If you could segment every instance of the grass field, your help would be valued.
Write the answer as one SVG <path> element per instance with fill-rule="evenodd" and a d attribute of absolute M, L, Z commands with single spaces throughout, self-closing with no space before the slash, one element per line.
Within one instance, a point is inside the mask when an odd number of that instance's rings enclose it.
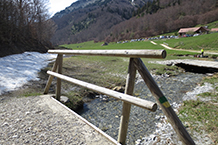
<path fill-rule="evenodd" d="M 207 24 L 208 29 L 214 28 L 218 28 L 218 21 L 214 21 L 214 22 Z M 206 26 L 204 25 L 198 25 L 195 27 Z"/>
<path fill-rule="evenodd" d="M 159 40 L 157 45 L 152 44 L 150 41 L 140 41 L 136 42 L 120 43 L 110 43 L 106 46 L 102 46 L 100 45 L 104 43 L 103 42 L 95 43 L 92 41 L 76 44 L 70 44 L 60 45 L 60 47 L 62 47 L 75 50 L 91 50 L 89 49 L 98 50 L 104 49 L 102 50 L 109 49 L 107 50 L 114 49 L 156 49 L 163 49 L 165 48 L 160 45 L 159 44 L 163 43 L 161 42 L 163 41 Z M 192 55 L 197 54 L 192 52 L 181 50 L 182 51 L 177 51 L 165 49 L 167 53 L 167 57 L 164 59 L 172 59 L 176 58 L 172 56 L 179 55 Z"/>
<path fill-rule="evenodd" d="M 181 108 L 179 110 L 179 118 L 180 118 L 182 122 L 188 122 L 187 126 L 185 126 L 189 128 L 193 131 L 196 131 L 202 133 L 206 131 L 213 140 L 214 144 L 217 145 L 218 141 L 218 134 L 217 136 L 218 130 L 218 121 L 217 123 L 218 117 L 218 85 L 217 87 L 218 81 L 218 74 L 214 74 L 213 76 L 209 76 L 204 78 L 202 82 L 202 83 L 206 82 L 212 84 L 214 89 L 214 90 L 210 92 L 207 92 L 197 95 L 204 99 L 210 101 L 202 101 L 199 99 L 195 101 L 193 100 L 188 101 L 184 101 Z"/>
<path fill-rule="evenodd" d="M 104 43 L 102 42 L 94 43 L 94 41 L 88 41 L 90 42 L 86 42 L 77 44 L 61 45 L 59 46 L 69 48 L 76 50 L 91 49 L 163 49 L 163 47 L 158 45 L 153 45 L 155 44 L 150 43 L 150 41 L 139 41 L 135 42 L 121 43 L 114 43 L 116 42 L 109 43 L 109 44 L 105 46 L 100 46 Z"/>
<path fill-rule="evenodd" d="M 168 44 L 170 47 L 178 49 L 196 50 L 199 50 L 199 53 L 202 47 L 203 49 L 204 47 L 205 51 L 209 51 L 218 52 L 218 33 L 210 33 L 212 34 L 198 35 L 200 36 L 191 37 L 187 37 L 176 39 L 166 39 L 154 41 L 159 44 L 164 42 Z"/>
<path fill-rule="evenodd" d="M 170 47 L 174 48 L 179 49 L 196 50 L 200 52 L 201 48 L 203 48 L 206 50 L 204 51 L 209 51 L 218 52 L 218 33 L 210 33 L 212 34 L 208 34 L 192 37 L 187 37 L 176 39 L 169 39 L 153 40 L 158 44 L 167 43 Z M 104 43 L 103 42 L 95 43 L 92 41 L 87 42 L 77 44 L 61 45 L 59 46 L 73 49 L 164 49 L 159 45 L 155 45 L 151 43 L 149 42 L 151 41 L 136 42 L 132 42 L 121 44 L 123 43 L 108 43 L 110 44 L 106 46 L 102 46 L 100 45 Z M 218 22 L 211 23 L 211 25 L 214 25 L 210 27 L 214 27 L 215 24 L 218 24 Z M 169 51 L 168 54 L 171 54 L 171 51 Z M 178 53 L 182 53 L 182 50 L 181 52 Z"/>

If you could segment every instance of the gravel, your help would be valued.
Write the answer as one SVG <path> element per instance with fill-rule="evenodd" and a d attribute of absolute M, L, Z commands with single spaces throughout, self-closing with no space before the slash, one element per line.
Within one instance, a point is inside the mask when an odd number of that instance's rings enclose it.
<path fill-rule="evenodd" d="M 113 144 L 110 142 L 96 131 L 91 128 L 86 124 L 75 116 L 70 113 L 61 107 L 53 102 L 47 103 L 49 102 L 48 97 L 38 97 L 40 96 L 18 98 L 5 96 L 1 96 L 0 99 L 0 145 L 8 145 L 39 144 L 69 144 L 74 145 L 85 144 L 89 145 L 104 144 Z"/>
<path fill-rule="evenodd" d="M 141 108 L 132 105 L 131 110 L 127 136 L 127 144 L 137 144 L 148 145 L 156 143 L 163 144 L 180 144 L 180 142 L 172 127 L 166 120 L 166 118 L 159 107 L 156 112 L 150 112 Z M 104 131 L 115 139 L 117 139 L 118 135 L 119 126 L 122 109 L 122 102 L 111 98 L 107 98 L 107 96 L 101 95 L 96 98 L 92 102 L 84 104 L 85 109 L 80 114 L 89 121 Z M 194 90 L 194 89 L 205 75 L 201 74 L 188 73 L 184 73 L 177 76 L 173 76 L 169 77 L 168 75 L 153 76 L 158 85 L 165 95 L 173 108 L 177 111 L 178 106 L 183 102 L 183 96 L 187 95 L 187 93 Z M 151 101 L 155 102 L 155 100 L 142 79 L 138 77 L 134 91 L 135 95 L 141 98 Z M 200 136 L 196 133 L 193 137 L 196 141 L 198 140 L 204 143 L 208 143 L 204 139 L 194 138 Z"/>

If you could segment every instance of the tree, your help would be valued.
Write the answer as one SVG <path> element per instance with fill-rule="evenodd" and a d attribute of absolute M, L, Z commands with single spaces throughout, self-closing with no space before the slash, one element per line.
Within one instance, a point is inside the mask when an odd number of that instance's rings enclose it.
<path fill-rule="evenodd" d="M 9 46 L 7 48 L 17 47 L 17 46 L 21 47 L 26 46 L 24 47 L 29 47 L 30 49 L 38 47 L 42 47 L 45 45 L 50 45 L 50 39 L 51 35 L 54 31 L 53 26 L 55 29 L 54 23 L 53 23 L 47 19 L 49 19 L 48 14 L 47 4 L 46 0 L 0 0 L 0 26 L 1 24 L 0 31 L 0 43 L 1 45 L 5 45 Z"/>

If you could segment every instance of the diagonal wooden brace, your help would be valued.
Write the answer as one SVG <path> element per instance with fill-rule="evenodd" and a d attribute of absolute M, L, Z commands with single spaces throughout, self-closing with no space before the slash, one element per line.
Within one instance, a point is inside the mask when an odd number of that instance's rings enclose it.
<path fill-rule="evenodd" d="M 144 81 L 155 98 L 158 104 L 161 108 L 164 113 L 167 117 L 172 126 L 176 132 L 178 136 L 183 143 L 187 145 L 195 145 L 194 141 L 192 139 L 189 134 L 186 130 L 182 123 L 174 111 L 165 97 L 156 83 L 152 77 L 144 64 L 140 58 L 134 58 L 134 64 L 138 71 L 142 77 Z"/>

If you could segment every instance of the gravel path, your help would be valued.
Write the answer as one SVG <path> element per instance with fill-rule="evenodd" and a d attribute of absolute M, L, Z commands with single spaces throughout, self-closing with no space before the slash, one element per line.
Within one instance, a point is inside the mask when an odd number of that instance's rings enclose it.
<path fill-rule="evenodd" d="M 18 98 L 5 96 L 0 97 L 0 145 L 10 145 L 17 144 L 15 145 L 26 144 L 73 144 L 71 145 L 88 144 L 86 145 L 114 144 L 105 137 L 96 131 L 76 116 L 52 99 L 47 95 L 39 96 Z"/>

